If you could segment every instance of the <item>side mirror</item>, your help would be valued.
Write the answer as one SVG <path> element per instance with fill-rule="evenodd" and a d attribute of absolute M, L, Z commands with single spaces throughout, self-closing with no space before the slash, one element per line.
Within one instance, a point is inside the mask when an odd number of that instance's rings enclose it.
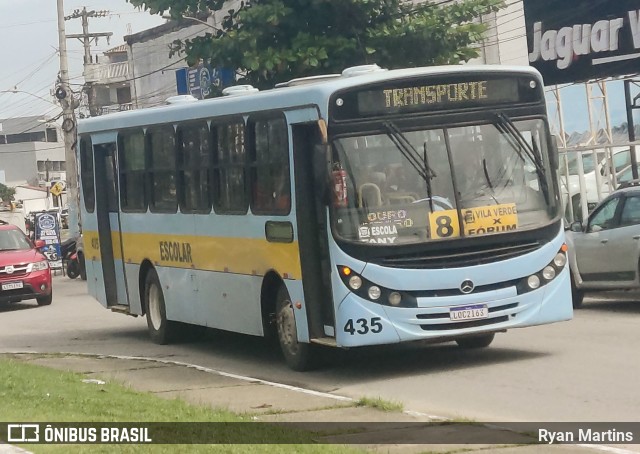
<path fill-rule="evenodd" d="M 582 232 L 583 230 L 583 226 L 581 221 L 574 221 L 570 226 L 570 230 L 574 232 Z"/>
<path fill-rule="evenodd" d="M 313 168 L 314 184 L 316 189 L 316 193 L 319 194 L 323 203 L 328 203 L 328 193 L 330 172 L 331 152 L 330 145 L 326 144 L 321 145 L 316 145 L 313 150 L 313 158 L 312 162 Z"/>
<path fill-rule="evenodd" d="M 44 240 L 38 239 L 39 240 L 35 240 L 34 244 L 36 248 L 40 249 L 41 248 L 45 246 L 46 246 L 46 242 Z"/>

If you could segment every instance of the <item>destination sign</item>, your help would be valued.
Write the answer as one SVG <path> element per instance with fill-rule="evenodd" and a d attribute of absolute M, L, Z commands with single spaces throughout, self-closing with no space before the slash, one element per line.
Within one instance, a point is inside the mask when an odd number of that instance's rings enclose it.
<path fill-rule="evenodd" d="M 465 236 L 472 236 L 513 231 L 517 230 L 518 224 L 517 206 L 513 203 L 503 204 L 470 208 L 462 210 L 464 231 Z M 431 234 L 431 238 L 451 238 L 460 236 L 459 219 L 457 210 L 444 210 L 434 212 L 429 214 L 429 222 Z"/>
<path fill-rule="evenodd" d="M 339 120 L 358 119 L 398 114 L 405 114 L 444 110 L 472 108 L 509 104 L 539 102 L 543 100 L 542 84 L 530 77 L 507 77 L 493 78 L 487 75 L 481 79 L 448 78 L 411 80 L 389 81 L 380 86 L 337 94 L 332 102 L 333 118 Z"/>

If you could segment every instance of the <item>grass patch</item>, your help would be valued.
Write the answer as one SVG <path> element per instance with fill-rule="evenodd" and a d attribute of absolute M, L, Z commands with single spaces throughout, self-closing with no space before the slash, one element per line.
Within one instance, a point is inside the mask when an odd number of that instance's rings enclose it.
<path fill-rule="evenodd" d="M 355 402 L 355 406 L 362 407 L 366 407 L 375 408 L 383 411 L 390 412 L 402 412 L 404 408 L 402 403 L 399 402 L 386 400 L 379 397 L 377 398 L 363 397 Z"/>
<path fill-rule="evenodd" d="M 315 434 L 293 428 L 252 422 L 250 416 L 242 416 L 223 409 L 213 409 L 209 407 L 190 405 L 179 399 L 168 400 L 146 393 L 142 393 L 117 384 L 109 383 L 102 385 L 81 383 L 85 375 L 55 370 L 10 359 L 0 359 L 0 418 L 7 422 L 159 422 L 168 423 L 201 422 L 243 422 L 251 425 L 252 439 L 269 441 L 275 439 L 292 444 L 264 444 L 164 445 L 25 445 L 21 447 L 36 453 L 109 453 L 113 452 L 136 453 L 212 452 L 217 453 L 275 453 L 285 452 L 309 454 L 316 453 L 352 453 L 363 452 L 349 447 L 314 444 Z M 220 440 L 224 441 L 233 436 L 234 425 L 225 425 Z"/>

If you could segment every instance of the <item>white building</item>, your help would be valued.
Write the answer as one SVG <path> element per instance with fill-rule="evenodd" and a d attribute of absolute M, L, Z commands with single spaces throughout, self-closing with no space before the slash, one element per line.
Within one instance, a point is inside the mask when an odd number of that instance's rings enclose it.
<path fill-rule="evenodd" d="M 33 116 L 18 118 L 0 119 L 0 175 L 4 175 L 3 184 L 12 187 L 23 184 L 30 184 L 34 186 L 43 186 L 52 181 L 59 180 L 66 180 L 65 148 L 62 130 L 58 124 L 50 122 L 43 116 Z"/>

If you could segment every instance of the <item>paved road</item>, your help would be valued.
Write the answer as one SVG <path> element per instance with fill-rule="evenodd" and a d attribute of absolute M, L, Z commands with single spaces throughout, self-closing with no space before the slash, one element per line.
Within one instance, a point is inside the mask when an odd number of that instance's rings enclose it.
<path fill-rule="evenodd" d="M 333 364 L 323 370 L 305 374 L 291 372 L 283 364 L 276 349 L 257 338 L 212 331 L 203 340 L 169 346 L 153 345 L 146 336 L 146 320 L 109 312 L 85 294 L 85 283 L 58 276 L 55 280 L 54 303 L 48 307 L 38 307 L 32 302 L 0 306 L 0 351 L 23 350 L 49 352 L 65 351 L 169 358 L 221 370 L 353 397 L 368 396 L 400 401 L 406 409 L 437 415 L 473 418 L 488 421 L 640 421 L 639 353 L 640 304 L 628 299 L 601 299 L 587 298 L 584 309 L 576 312 L 574 320 L 559 324 L 518 330 L 498 335 L 492 347 L 481 351 L 463 351 L 451 344 L 436 346 L 415 345 L 391 348 L 359 349 L 332 354 Z"/>

